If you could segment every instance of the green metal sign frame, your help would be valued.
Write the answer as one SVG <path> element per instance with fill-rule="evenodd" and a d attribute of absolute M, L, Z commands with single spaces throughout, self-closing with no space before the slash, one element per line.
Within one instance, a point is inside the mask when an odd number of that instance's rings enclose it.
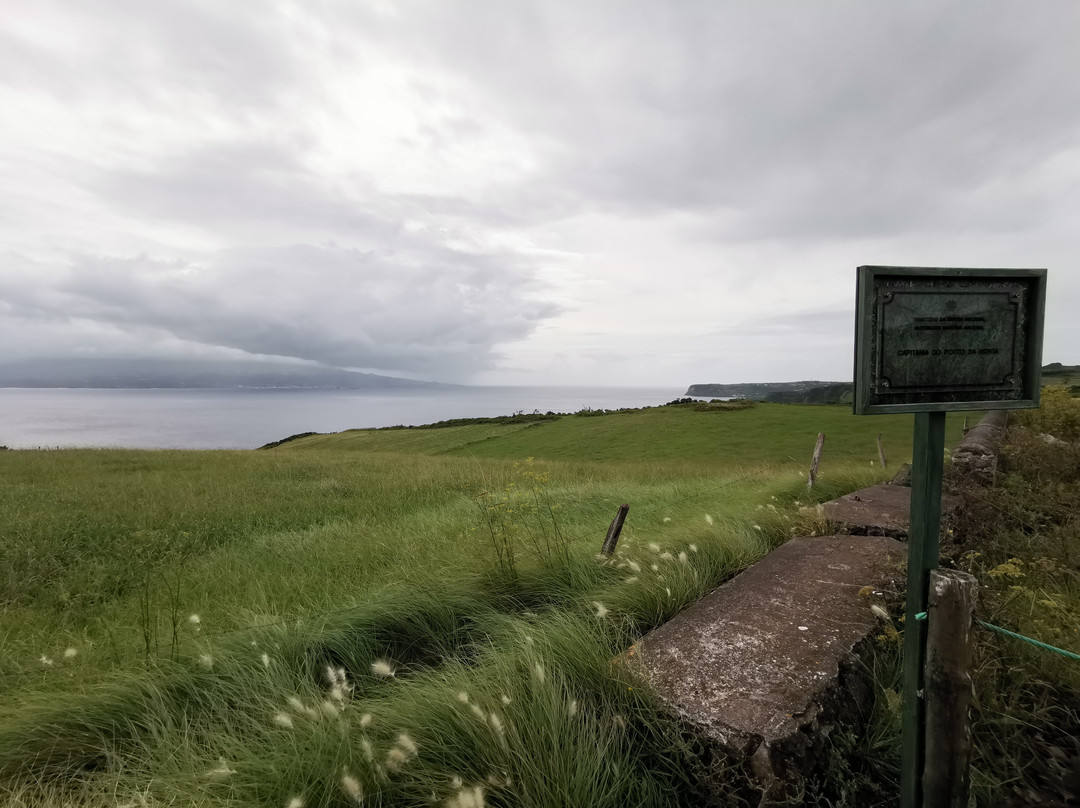
<path fill-rule="evenodd" d="M 858 414 L 1029 408 L 1038 406 L 1045 300 L 1046 269 L 996 269 L 860 266 L 857 275 L 854 411 Z"/>
<path fill-rule="evenodd" d="M 859 414 L 914 413 L 912 480 L 908 550 L 908 587 L 905 625 L 900 798 L 902 808 L 923 807 L 922 779 L 925 751 L 925 716 L 922 695 L 927 625 L 915 617 L 927 611 L 929 572 L 938 566 L 946 413 L 951 410 L 1017 409 L 1039 407 L 1046 269 L 991 269 L 860 266 L 857 277 L 854 413 Z"/>

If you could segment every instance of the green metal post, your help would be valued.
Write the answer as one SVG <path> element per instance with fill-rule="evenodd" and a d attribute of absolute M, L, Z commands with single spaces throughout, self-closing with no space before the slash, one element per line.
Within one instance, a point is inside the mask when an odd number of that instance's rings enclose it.
<path fill-rule="evenodd" d="M 922 775 L 925 741 L 925 716 L 921 693 L 925 652 L 926 625 L 915 616 L 927 610 L 929 572 L 938 566 L 945 425 L 946 412 L 919 412 L 914 415 L 912 482 L 908 552 L 908 585 L 905 627 L 902 723 L 901 808 L 922 808 Z"/>

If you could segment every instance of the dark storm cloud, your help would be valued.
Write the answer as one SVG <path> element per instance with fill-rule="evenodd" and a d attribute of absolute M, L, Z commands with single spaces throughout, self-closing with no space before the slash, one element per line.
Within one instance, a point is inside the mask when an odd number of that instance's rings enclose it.
<path fill-rule="evenodd" d="M 149 330 L 194 344 L 236 349 L 252 354 L 294 357 L 337 366 L 407 372 L 450 381 L 490 365 L 496 344 L 525 337 L 542 320 L 556 313 L 554 306 L 532 298 L 530 284 L 520 271 L 501 263 L 499 255 L 475 256 L 444 250 L 391 255 L 336 248 L 300 245 L 282 249 L 228 250 L 204 266 L 147 259 L 84 258 L 33 287 L 21 286 L 16 273 L 0 274 L 0 289 L 12 317 L 65 319 L 104 324 L 139 335 Z"/>

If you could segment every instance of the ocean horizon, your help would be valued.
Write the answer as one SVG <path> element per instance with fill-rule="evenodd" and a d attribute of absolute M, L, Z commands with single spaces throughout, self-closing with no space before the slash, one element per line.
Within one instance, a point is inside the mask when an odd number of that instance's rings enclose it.
<path fill-rule="evenodd" d="M 493 417 L 522 412 L 575 412 L 585 409 L 656 406 L 684 396 L 686 388 L 524 387 L 474 387 L 381 391 L 359 390 L 112 388 L 0 388 L 0 445 L 13 449 L 52 448 L 229 449 L 252 449 L 302 432 L 336 432 L 357 428 L 421 425 L 454 418 Z"/>

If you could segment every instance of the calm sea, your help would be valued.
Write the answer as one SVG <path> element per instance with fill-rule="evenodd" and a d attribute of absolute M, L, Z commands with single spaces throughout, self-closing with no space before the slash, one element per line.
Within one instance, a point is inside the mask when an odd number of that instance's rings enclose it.
<path fill-rule="evenodd" d="M 334 432 L 352 428 L 423 424 L 453 418 L 508 415 L 518 411 L 574 412 L 589 406 L 593 409 L 660 405 L 683 395 L 683 389 L 662 388 L 475 387 L 402 392 L 264 390 L 142 389 L 24 389 L 0 388 L 0 444 L 11 448 L 70 447 L 180 448 L 189 449 L 227 448 L 249 449 L 302 432 Z"/>

